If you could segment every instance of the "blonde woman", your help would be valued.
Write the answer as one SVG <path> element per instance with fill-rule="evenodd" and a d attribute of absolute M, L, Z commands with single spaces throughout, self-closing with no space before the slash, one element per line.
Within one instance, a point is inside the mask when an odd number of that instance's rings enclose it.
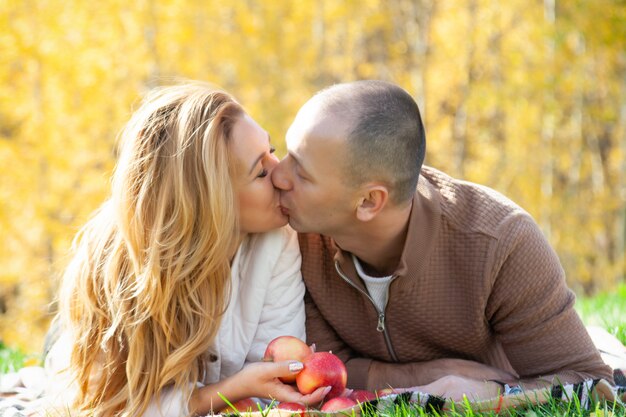
<path fill-rule="evenodd" d="M 226 405 L 219 394 L 233 402 L 248 397 L 266 397 L 282 401 L 319 402 L 328 390 L 324 387 L 305 397 L 276 378 L 298 371 L 300 363 L 260 363 L 267 342 L 278 335 L 293 335 L 304 339 L 303 285 L 300 274 L 300 257 L 295 233 L 285 226 L 288 218 L 280 212 L 278 194 L 269 176 L 277 162 L 267 134 L 229 94 L 199 83 L 191 83 L 152 90 L 122 132 L 120 154 L 112 182 L 112 194 L 77 236 L 72 259 L 62 279 L 59 321 L 63 332 L 46 359 L 56 391 L 68 392 L 57 377 L 69 377 L 72 409 L 80 413 L 101 416 L 179 416 L 217 411 Z"/>

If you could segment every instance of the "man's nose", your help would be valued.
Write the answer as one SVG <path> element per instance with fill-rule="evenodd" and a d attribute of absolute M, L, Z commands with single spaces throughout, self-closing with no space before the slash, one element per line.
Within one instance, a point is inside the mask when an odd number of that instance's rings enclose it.
<path fill-rule="evenodd" d="M 279 189 L 284 190 L 289 190 L 291 187 L 291 181 L 288 177 L 287 172 L 287 156 L 275 166 L 272 171 L 271 175 L 271 179 L 274 186 Z"/>

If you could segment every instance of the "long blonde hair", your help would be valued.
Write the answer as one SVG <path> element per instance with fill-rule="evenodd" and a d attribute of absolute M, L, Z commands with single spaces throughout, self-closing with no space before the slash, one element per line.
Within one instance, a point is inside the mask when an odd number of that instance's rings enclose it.
<path fill-rule="evenodd" d="M 187 84 L 155 89 L 149 93 L 122 132 L 120 154 L 113 178 L 111 196 L 77 235 L 73 247 L 73 257 L 63 277 L 59 302 L 61 322 L 75 337 L 70 369 L 79 387 L 75 409 L 91 415 L 132 416 L 141 414 L 164 387 L 172 385 L 189 395 L 189 385 L 202 379 L 207 362 L 206 354 L 217 332 L 229 292 L 230 268 L 229 261 L 239 237 L 232 178 L 233 170 L 227 146 L 234 121 L 243 114 L 243 109 L 228 94 L 199 83 Z"/>

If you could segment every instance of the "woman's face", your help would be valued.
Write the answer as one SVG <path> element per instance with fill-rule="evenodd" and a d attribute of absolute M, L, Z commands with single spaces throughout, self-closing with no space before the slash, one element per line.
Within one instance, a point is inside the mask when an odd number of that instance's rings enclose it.
<path fill-rule="evenodd" d="M 237 176 L 234 180 L 238 202 L 240 227 L 243 233 L 255 233 L 264 232 L 285 225 L 289 219 L 281 213 L 278 190 L 273 187 L 270 174 L 278 162 L 278 158 L 273 154 L 274 149 L 270 144 L 268 133 L 261 128 L 249 115 L 245 114 L 238 118 L 233 126 L 229 143 L 229 147 L 237 164 Z"/>

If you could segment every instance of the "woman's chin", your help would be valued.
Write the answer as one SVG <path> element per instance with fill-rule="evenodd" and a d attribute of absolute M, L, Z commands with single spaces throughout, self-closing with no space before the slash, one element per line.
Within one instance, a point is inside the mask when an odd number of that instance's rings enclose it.
<path fill-rule="evenodd" d="M 254 225 L 242 225 L 241 229 L 243 233 L 262 233 L 270 231 L 287 225 L 289 221 L 289 217 L 281 214 L 275 217 L 264 222 L 260 222 Z"/>
<path fill-rule="evenodd" d="M 277 220 L 276 225 L 274 228 L 277 228 L 282 227 L 288 224 L 289 222 L 289 217 L 282 214 L 281 214 L 279 219 Z"/>
<path fill-rule="evenodd" d="M 289 217 L 284 215 L 281 213 L 274 223 L 274 227 L 273 228 L 267 230 L 275 229 L 287 225 L 289 221 Z"/>

